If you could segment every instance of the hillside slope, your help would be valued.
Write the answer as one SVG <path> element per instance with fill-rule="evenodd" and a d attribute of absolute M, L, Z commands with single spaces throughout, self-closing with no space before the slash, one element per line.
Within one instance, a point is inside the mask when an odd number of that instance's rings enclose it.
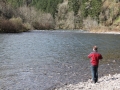
<path fill-rule="evenodd" d="M 59 29 L 59 28 L 64 29 L 78 29 L 95 30 L 99 30 L 97 29 L 106 30 L 114 30 L 119 31 L 120 29 L 120 1 L 118 0 L 101 0 L 103 1 L 99 0 L 102 2 L 99 2 L 100 4 L 98 4 L 99 6 L 98 8 L 97 5 L 94 5 L 94 4 L 99 3 L 94 0 L 83 0 L 86 2 L 81 2 L 76 4 L 76 3 L 72 1 L 74 0 L 64 0 L 64 2 L 62 4 L 58 5 L 58 12 L 56 18 L 56 28 Z M 76 6 L 78 5 L 80 7 L 73 7 L 73 6 L 77 5 Z M 95 6 L 93 7 L 92 5 L 93 5 Z M 76 0 L 78 1 L 80 0 Z M 95 8 L 97 9 L 94 9 Z M 92 9 L 94 10 L 91 10 Z M 97 12 L 98 11 L 100 12 Z"/>
<path fill-rule="evenodd" d="M 1 0 L 0 3 L 0 26 L 3 27 L 2 25 L 5 23 L 1 24 L 3 20 L 8 20 L 8 23 L 11 18 L 19 18 L 24 27 L 28 29 L 68 29 L 72 30 L 77 29 L 89 30 L 93 32 L 97 32 L 114 31 L 120 31 L 120 0 L 53 0 L 55 1 L 51 0 L 49 2 L 46 0 L 14 0 L 16 1 L 10 0 Z M 4 25 L 5 27 L 7 26 L 5 25 Z M 1 31 L 1 27 L 0 29 Z"/>

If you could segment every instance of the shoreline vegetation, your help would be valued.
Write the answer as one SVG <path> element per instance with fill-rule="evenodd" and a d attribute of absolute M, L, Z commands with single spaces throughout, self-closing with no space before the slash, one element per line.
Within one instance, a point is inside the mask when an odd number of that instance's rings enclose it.
<path fill-rule="evenodd" d="M 75 0 L 49 0 L 49 2 L 46 0 L 14 0 L 1 0 L 0 3 L 0 33 L 15 33 L 26 32 L 32 30 L 59 30 L 57 29 L 66 30 L 72 30 L 76 29 L 80 30 L 81 29 L 89 32 L 96 33 L 120 33 L 120 4 L 118 0 L 117 1 L 105 0 L 100 1 L 92 0 L 84 0 L 84 2 L 75 3 L 79 1 Z M 115 6 L 117 7 L 112 7 Z"/>
<path fill-rule="evenodd" d="M 77 84 L 73 84 L 75 85 L 71 84 L 67 85 L 63 85 L 63 87 L 55 88 L 55 90 L 120 90 L 120 74 L 111 75 L 109 74 L 110 75 L 99 78 L 98 83 L 94 84 L 95 83 L 92 83 L 90 79 L 86 82 L 80 82 Z"/>
<path fill-rule="evenodd" d="M 38 2 L 40 3 L 41 0 L 36 0 L 34 1 L 39 1 L 35 3 L 36 4 L 29 2 L 22 2 L 25 1 L 33 1 L 31 0 L 0 0 L 0 33 L 16 33 L 27 32 L 33 30 L 59 30 L 57 29 L 66 30 L 68 29 L 74 31 L 74 28 L 77 28 L 78 31 L 81 31 L 81 33 L 88 33 L 107 34 L 120 34 L 120 1 L 118 0 L 99 0 L 104 2 L 100 2 L 96 0 L 83 0 L 84 2 L 85 3 L 78 2 L 80 3 L 76 3 L 77 0 L 54 0 L 57 1 L 61 1 L 59 2 L 54 2 L 57 4 L 53 5 L 53 0 L 48 0 L 52 2 L 50 2 L 49 1 L 49 6 L 55 6 L 56 7 L 52 7 L 56 10 L 53 10 L 49 7 L 47 9 L 41 5 L 38 5 Z M 111 75 L 102 77 L 100 78 L 98 83 L 96 84 L 91 83 L 91 79 L 86 82 L 81 82 L 75 85 L 66 85 L 63 87 L 54 90 L 120 90 L 120 74 L 114 74 L 116 75 Z M 34 5 L 40 6 L 47 11 L 55 11 L 53 16 L 50 12 L 44 12 L 44 10 L 35 8 Z M 44 1 L 48 1 L 46 0 L 42 0 L 45 3 Z M 50 5 L 50 3 L 52 3 L 52 5 Z M 82 30 L 79 29 L 83 28 L 82 29 Z M 19 5 L 16 4 L 21 4 Z M 34 4 L 33 6 L 31 5 Z M 94 11 L 99 11 L 97 12 Z"/>

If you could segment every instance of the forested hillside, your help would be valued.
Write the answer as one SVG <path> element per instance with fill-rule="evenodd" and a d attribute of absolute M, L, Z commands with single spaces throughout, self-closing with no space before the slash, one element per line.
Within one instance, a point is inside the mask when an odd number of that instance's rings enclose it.
<path fill-rule="evenodd" d="M 45 12 L 50 13 L 54 16 L 57 11 L 56 12 L 57 8 L 56 10 L 58 4 L 63 2 L 63 0 L 7 0 L 8 4 L 9 3 L 14 7 L 20 7 L 26 4 L 28 6 L 33 6 L 39 10 L 39 9 Z"/>
<path fill-rule="evenodd" d="M 76 29 L 92 30 L 96 31 L 100 30 L 104 31 L 107 30 L 114 30 L 119 31 L 120 29 L 120 0 L 1 0 L 0 3 L 0 31 L 3 32 L 19 32 L 26 31 L 32 29 Z M 14 30 L 11 29 L 13 29 L 14 26 Z M 9 29 L 10 29 L 12 30 L 8 30 Z"/>
<path fill-rule="evenodd" d="M 120 29 L 120 0 L 64 0 L 64 2 L 60 5 L 58 7 L 58 12 L 57 16 L 56 25 L 57 28 L 71 29 L 84 29 L 88 30 L 101 31 L 114 30 L 119 31 Z"/>

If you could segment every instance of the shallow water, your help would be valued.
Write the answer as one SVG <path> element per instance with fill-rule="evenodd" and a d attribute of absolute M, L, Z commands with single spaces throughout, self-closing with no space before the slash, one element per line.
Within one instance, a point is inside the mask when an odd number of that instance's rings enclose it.
<path fill-rule="evenodd" d="M 85 81 L 91 78 L 90 67 L 89 58 L 88 60 L 87 56 L 92 50 L 92 48 L 95 44 L 99 47 L 99 51 L 103 56 L 104 59 L 100 62 L 99 71 L 99 76 L 107 75 L 109 74 L 120 73 L 120 35 L 102 34 L 96 34 L 82 33 L 78 31 L 31 31 L 33 32 L 29 32 L 17 34 L 0 34 L 0 89 L 7 90 L 19 90 L 17 89 L 24 90 L 51 90 L 62 85 L 71 83 L 75 84 L 81 81 Z"/>

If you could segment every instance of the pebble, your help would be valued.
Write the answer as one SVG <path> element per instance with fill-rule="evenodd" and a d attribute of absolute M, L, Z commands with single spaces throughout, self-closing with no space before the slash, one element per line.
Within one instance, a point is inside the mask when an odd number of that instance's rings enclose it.
<path fill-rule="evenodd" d="M 91 80 L 86 81 L 88 82 L 79 82 L 79 83 L 74 85 L 74 84 L 65 85 L 64 87 L 58 88 L 54 90 L 120 90 L 120 74 L 110 75 L 110 74 L 107 76 L 101 77 L 98 82 L 98 83 L 95 84 L 90 82 Z"/>

